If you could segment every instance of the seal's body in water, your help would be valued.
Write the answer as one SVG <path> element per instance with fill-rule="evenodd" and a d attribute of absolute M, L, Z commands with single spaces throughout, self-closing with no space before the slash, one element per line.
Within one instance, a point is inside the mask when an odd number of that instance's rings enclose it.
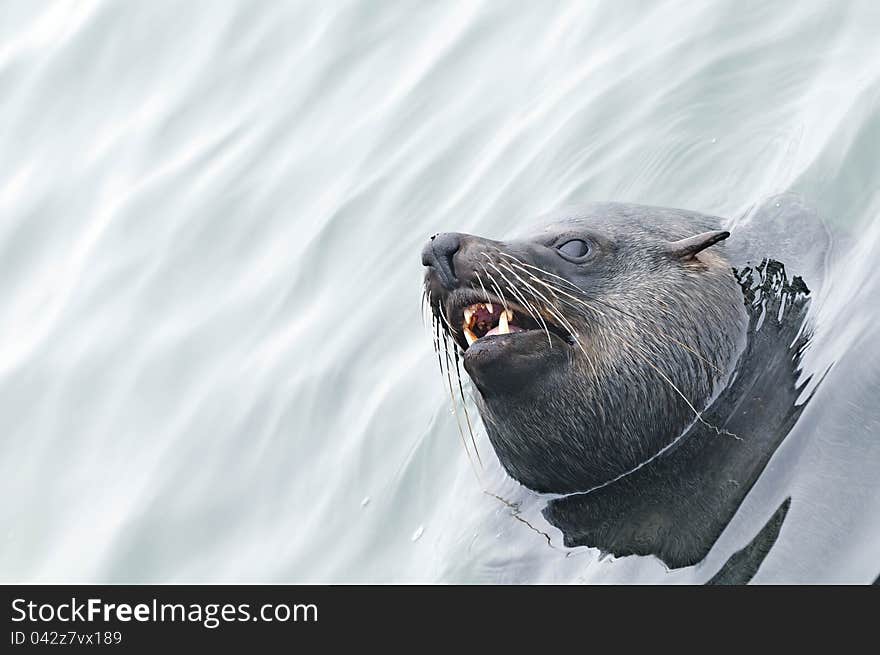
<path fill-rule="evenodd" d="M 801 326 L 757 350 L 750 339 L 762 321 L 745 294 L 742 258 L 719 218 L 688 211 L 615 203 L 598 203 L 544 218 L 544 228 L 523 237 L 503 242 L 462 234 L 436 234 L 423 249 L 426 297 L 443 338 L 451 340 L 478 392 L 476 399 L 494 450 L 508 474 L 533 491 L 567 495 L 550 503 L 544 515 L 563 532 L 569 545 L 592 545 L 616 554 L 656 554 L 673 567 L 697 563 L 709 549 L 791 425 L 768 426 L 759 440 L 731 431 L 743 396 L 788 388 L 783 405 L 773 410 L 788 421 L 798 390 L 792 381 L 797 358 L 786 353 Z M 741 360 L 745 352 L 764 359 L 776 351 L 786 364 L 782 377 L 753 384 Z M 805 287 L 793 286 L 789 306 L 804 308 Z M 729 392 L 733 377 L 746 389 L 735 398 Z M 681 445 L 682 436 L 697 432 L 700 444 Z M 702 467 L 714 468 L 713 476 L 692 473 Z M 719 399 L 725 411 L 706 412 Z M 720 490 L 718 479 L 734 483 Z"/>

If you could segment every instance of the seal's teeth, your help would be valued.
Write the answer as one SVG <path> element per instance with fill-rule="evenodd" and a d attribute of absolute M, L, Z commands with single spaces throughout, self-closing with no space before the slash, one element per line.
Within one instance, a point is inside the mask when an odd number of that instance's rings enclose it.
<path fill-rule="evenodd" d="M 464 324 L 463 322 L 464 327 L 470 326 L 472 317 L 474 312 L 470 307 L 464 308 Z"/>
<path fill-rule="evenodd" d="M 499 318 L 497 334 L 509 334 L 510 332 L 508 321 L 508 316 L 511 312 L 509 310 L 505 310 L 501 312 Z"/>
<path fill-rule="evenodd" d="M 466 326 L 464 326 L 463 329 L 464 334 L 469 346 L 473 344 L 477 340 L 477 336 Z"/>
<path fill-rule="evenodd" d="M 494 313 L 492 303 L 485 303 L 484 306 L 489 313 Z"/>

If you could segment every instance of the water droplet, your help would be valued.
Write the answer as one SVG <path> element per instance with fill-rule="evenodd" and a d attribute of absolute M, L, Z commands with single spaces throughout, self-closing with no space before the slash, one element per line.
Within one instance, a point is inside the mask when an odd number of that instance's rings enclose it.
<path fill-rule="evenodd" d="M 717 138 L 712 137 L 711 142 L 712 144 L 716 144 L 717 142 Z"/>
<path fill-rule="evenodd" d="M 361 507 L 365 507 L 370 504 L 371 499 L 369 496 L 365 496 L 361 502 Z"/>
<path fill-rule="evenodd" d="M 411 541 L 415 542 L 419 540 L 422 536 L 424 532 L 424 526 L 422 525 L 421 524 L 413 534 L 411 538 Z"/>
<path fill-rule="evenodd" d="M 781 206 L 781 202 L 777 201 L 775 204 L 775 205 L 777 208 Z"/>

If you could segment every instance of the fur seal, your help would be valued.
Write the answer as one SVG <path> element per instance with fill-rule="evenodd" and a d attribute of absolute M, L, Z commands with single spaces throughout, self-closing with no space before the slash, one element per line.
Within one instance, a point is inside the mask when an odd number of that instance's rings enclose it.
<path fill-rule="evenodd" d="M 703 559 L 804 407 L 796 403 L 805 382 L 796 382 L 799 358 L 810 335 L 802 329 L 810 291 L 799 277 L 789 280 L 783 266 L 774 260 L 748 260 L 728 242 L 723 219 L 690 211 L 620 203 L 596 203 L 543 217 L 543 228 L 516 239 L 497 241 L 457 232 L 434 235 L 423 248 L 424 296 L 436 324 L 436 348 L 449 347 L 474 384 L 477 404 L 491 443 L 504 469 L 526 488 L 552 495 L 543 515 L 563 532 L 566 545 L 588 545 L 616 555 L 653 554 L 672 567 L 693 565 Z"/>

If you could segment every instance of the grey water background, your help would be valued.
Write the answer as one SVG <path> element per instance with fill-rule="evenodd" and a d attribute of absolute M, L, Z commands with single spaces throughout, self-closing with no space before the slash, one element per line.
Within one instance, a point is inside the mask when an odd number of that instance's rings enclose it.
<path fill-rule="evenodd" d="M 873 2 L 225 2 L 83 2 L 3 2 L 0 10 L 0 580 L 6 582 L 703 582 L 755 535 L 785 496 L 794 500 L 778 540 L 754 579 L 759 582 L 868 582 L 880 574 L 880 329 L 877 322 L 880 291 L 880 4 Z M 568 549 L 540 516 L 541 500 L 505 477 L 478 427 L 484 469 L 474 472 L 464 453 L 419 309 L 421 243 L 434 231 L 457 230 L 501 238 L 547 210 L 581 201 L 607 199 L 693 209 L 741 220 L 756 203 L 781 192 L 795 192 L 817 209 L 837 235 L 811 315 L 816 335 L 805 359 L 805 375 L 832 367 L 812 402 L 708 557 L 697 566 L 669 572 L 655 557 L 602 558 L 589 548 Z M 520 519 L 491 493 L 522 505 Z"/>

